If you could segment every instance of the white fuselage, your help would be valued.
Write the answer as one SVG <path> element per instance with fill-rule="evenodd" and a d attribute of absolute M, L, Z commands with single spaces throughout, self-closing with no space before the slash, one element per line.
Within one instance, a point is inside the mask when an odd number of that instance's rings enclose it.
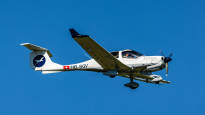
<path fill-rule="evenodd" d="M 165 65 L 162 59 L 163 56 L 141 56 L 135 59 L 123 58 L 116 58 L 124 64 L 132 68 L 141 67 L 141 66 L 145 66 L 148 68 L 144 71 L 151 72 L 158 71 L 164 68 L 165 66 Z M 90 59 L 90 60 L 75 64 L 67 65 L 63 68 L 68 71 L 75 70 L 93 71 L 105 72 L 101 66 L 101 65 L 98 64 L 94 59 Z"/>
<path fill-rule="evenodd" d="M 146 69 L 142 71 L 147 72 L 151 72 L 158 71 L 164 68 L 165 66 L 165 64 L 163 60 L 162 61 L 163 56 L 140 56 L 136 58 L 126 58 L 122 56 L 122 51 L 119 51 L 119 56 L 117 58 L 118 60 L 129 67 L 133 68 L 142 67 L 142 66 L 146 67 Z M 49 66 L 49 68 L 47 67 L 46 69 L 42 68 L 38 69 L 37 67 L 35 70 L 44 71 L 73 71 L 77 70 L 84 71 L 90 71 L 101 72 L 118 71 L 116 70 L 104 70 L 102 66 L 95 61 L 94 59 L 91 59 L 80 63 L 67 65 L 63 65 Z M 133 72 L 135 72 L 134 70 Z"/>

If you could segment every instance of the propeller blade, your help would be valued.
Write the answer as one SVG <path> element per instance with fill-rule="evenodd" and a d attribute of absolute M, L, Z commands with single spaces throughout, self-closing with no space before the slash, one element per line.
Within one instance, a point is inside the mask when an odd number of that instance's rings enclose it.
<path fill-rule="evenodd" d="M 166 76 L 168 76 L 168 63 L 166 63 L 165 67 L 166 65 Z"/>
<path fill-rule="evenodd" d="M 168 63 L 173 60 L 172 59 L 171 57 L 173 56 L 173 53 L 171 53 L 167 56 L 166 57 L 162 50 L 160 50 L 160 54 L 165 57 L 162 58 L 163 62 L 164 60 L 166 71 L 165 75 L 168 76 Z"/>

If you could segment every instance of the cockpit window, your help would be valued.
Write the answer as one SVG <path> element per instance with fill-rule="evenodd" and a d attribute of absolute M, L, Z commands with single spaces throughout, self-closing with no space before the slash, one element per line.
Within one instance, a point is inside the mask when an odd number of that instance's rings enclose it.
<path fill-rule="evenodd" d="M 129 59 L 137 58 L 141 56 L 142 56 L 142 54 L 138 52 L 134 51 L 123 51 L 122 53 L 122 57 L 125 58 L 131 58 Z"/>
<path fill-rule="evenodd" d="M 119 52 L 111 52 L 112 55 L 116 58 L 120 57 L 119 56 Z"/>

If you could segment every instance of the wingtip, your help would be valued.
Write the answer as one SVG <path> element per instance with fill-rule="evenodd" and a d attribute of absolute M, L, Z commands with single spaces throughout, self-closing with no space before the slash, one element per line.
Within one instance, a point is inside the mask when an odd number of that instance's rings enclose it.
<path fill-rule="evenodd" d="M 72 38 L 76 38 L 89 37 L 88 35 L 82 35 L 77 32 L 74 28 L 70 28 L 69 30 L 71 34 Z"/>
<path fill-rule="evenodd" d="M 80 35 L 74 28 L 70 28 L 69 30 L 71 34 L 72 38 L 74 38 L 80 36 Z"/>

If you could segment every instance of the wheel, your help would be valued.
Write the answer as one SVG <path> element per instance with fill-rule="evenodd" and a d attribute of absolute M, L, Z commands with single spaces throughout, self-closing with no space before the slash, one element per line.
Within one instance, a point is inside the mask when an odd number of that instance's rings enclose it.
<path fill-rule="evenodd" d="M 115 75 L 110 75 L 112 76 L 108 76 L 111 78 L 115 78 Z"/>
<path fill-rule="evenodd" d="M 158 81 L 154 83 L 159 84 L 160 84 L 160 81 Z"/>
<path fill-rule="evenodd" d="M 139 87 L 139 84 L 135 82 L 131 82 L 131 86 L 130 87 L 131 89 L 135 89 Z"/>
<path fill-rule="evenodd" d="M 135 89 L 139 87 L 139 84 L 135 82 L 131 82 L 123 85 L 132 89 Z"/>

